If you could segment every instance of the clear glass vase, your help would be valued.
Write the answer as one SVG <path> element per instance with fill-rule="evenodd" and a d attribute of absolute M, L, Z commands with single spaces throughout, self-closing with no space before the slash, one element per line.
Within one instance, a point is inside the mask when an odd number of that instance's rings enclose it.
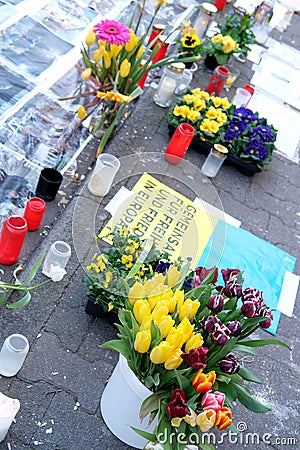
<path fill-rule="evenodd" d="M 91 118 L 89 129 L 90 133 L 96 138 L 101 139 L 111 125 L 115 119 L 118 112 L 118 108 L 115 102 L 102 102 Z M 117 127 L 117 123 L 116 123 L 111 133 L 111 137 L 115 132 Z"/>

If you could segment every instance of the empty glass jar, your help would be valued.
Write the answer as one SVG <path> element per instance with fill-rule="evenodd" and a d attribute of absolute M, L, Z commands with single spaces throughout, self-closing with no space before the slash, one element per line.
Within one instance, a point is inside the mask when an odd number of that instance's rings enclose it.
<path fill-rule="evenodd" d="M 57 268 L 61 269 L 65 269 L 71 255 L 71 248 L 69 244 L 63 241 L 55 241 L 51 246 L 46 256 L 43 264 L 42 273 L 48 277 L 52 278 L 53 272 Z"/>
<path fill-rule="evenodd" d="M 219 144 L 215 144 L 211 150 L 204 163 L 201 169 L 202 173 L 208 177 L 212 178 L 212 177 L 216 176 L 219 170 L 226 158 L 228 154 L 228 149 L 225 147 Z"/>
<path fill-rule="evenodd" d="M 13 334 L 6 338 L 3 344 L 0 354 L 0 374 L 6 377 L 11 377 L 17 374 L 21 368 L 29 350 L 29 343 L 26 337 L 20 334 Z"/>

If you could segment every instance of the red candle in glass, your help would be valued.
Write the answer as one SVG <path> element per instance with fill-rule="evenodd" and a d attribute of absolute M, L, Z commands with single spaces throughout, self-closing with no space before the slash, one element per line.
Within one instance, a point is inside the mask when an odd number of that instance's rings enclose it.
<path fill-rule="evenodd" d="M 29 199 L 26 205 L 24 213 L 24 217 L 27 223 L 28 230 L 30 231 L 34 231 L 38 229 L 41 223 L 46 207 L 45 201 L 40 198 L 34 197 L 30 199 Z"/>
<path fill-rule="evenodd" d="M 0 237 L 0 264 L 9 265 L 14 264 L 17 260 L 20 254 L 26 234 L 27 230 L 27 225 L 26 221 L 23 217 L 17 216 L 11 216 L 4 221 Z"/>
<path fill-rule="evenodd" d="M 194 128 L 189 124 L 183 123 L 178 125 L 169 143 L 165 153 L 165 159 L 169 162 L 173 164 L 178 164 L 184 156 L 186 151 L 190 144 L 194 136 Z"/>
<path fill-rule="evenodd" d="M 222 11 L 224 8 L 226 4 L 226 0 L 216 0 L 214 4 L 214 6 L 216 6 L 219 11 Z"/>
<path fill-rule="evenodd" d="M 250 93 L 252 97 L 255 91 L 254 89 L 251 85 L 247 85 L 247 84 L 243 86 L 243 89 L 246 89 L 249 93 L 250 91 Z M 249 103 L 251 99 L 251 97 L 245 105 L 246 108 L 248 104 Z"/>
<path fill-rule="evenodd" d="M 207 86 L 204 90 L 210 94 L 215 93 L 216 96 L 219 96 L 221 93 L 224 85 L 230 74 L 230 71 L 224 66 L 217 66 L 213 73 Z"/>
<path fill-rule="evenodd" d="M 163 33 L 166 28 L 166 25 L 161 23 L 154 23 L 152 28 L 151 33 L 148 42 L 149 45 L 154 39 L 155 41 L 151 47 L 152 48 L 156 45 L 157 41 L 157 39 L 155 40 L 159 35 Z"/>
<path fill-rule="evenodd" d="M 154 64 L 159 61 L 163 59 L 164 59 L 168 49 L 169 43 L 166 42 L 166 36 L 162 35 L 157 39 L 156 45 L 160 45 L 160 47 L 156 54 L 155 55 L 152 60 L 152 64 Z"/>

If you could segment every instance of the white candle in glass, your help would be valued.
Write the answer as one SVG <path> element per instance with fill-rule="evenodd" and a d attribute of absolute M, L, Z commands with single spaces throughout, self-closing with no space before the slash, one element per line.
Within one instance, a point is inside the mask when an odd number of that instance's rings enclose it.
<path fill-rule="evenodd" d="M 168 103 L 171 99 L 175 91 L 176 87 L 176 80 L 173 79 L 169 77 L 165 77 L 162 84 L 158 87 L 157 95 L 156 96 L 156 100 L 160 103 L 167 105 Z"/>

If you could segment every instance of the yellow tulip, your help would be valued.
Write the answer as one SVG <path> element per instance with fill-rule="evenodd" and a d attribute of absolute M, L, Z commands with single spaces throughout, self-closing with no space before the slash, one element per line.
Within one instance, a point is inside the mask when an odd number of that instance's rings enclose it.
<path fill-rule="evenodd" d="M 191 336 L 193 332 L 194 328 L 194 325 L 192 325 L 187 317 L 185 317 L 178 326 L 177 329 L 182 333 L 184 337 L 184 341 L 182 342 L 187 342 Z"/>
<path fill-rule="evenodd" d="M 86 37 L 85 40 L 86 45 L 90 46 L 93 45 L 96 39 L 96 35 L 93 30 L 94 29 L 90 29 L 88 32 Z"/>
<path fill-rule="evenodd" d="M 176 348 L 181 348 L 185 340 L 182 330 L 173 327 L 169 332 L 166 338 L 166 342 L 170 344 L 174 350 Z"/>
<path fill-rule="evenodd" d="M 105 51 L 103 55 L 104 65 L 105 69 L 109 69 L 111 65 L 111 57 L 109 52 L 107 51 Z"/>
<path fill-rule="evenodd" d="M 216 419 L 216 413 L 215 411 L 211 409 L 207 409 L 199 414 L 196 419 L 196 422 L 200 429 L 203 433 L 208 431 L 209 429 L 213 427 Z"/>
<path fill-rule="evenodd" d="M 140 323 L 141 324 L 145 316 L 149 316 L 151 312 L 150 309 L 149 302 L 148 304 L 147 300 L 142 300 L 140 299 L 136 301 L 133 307 L 133 312 L 135 317 L 139 324 Z"/>
<path fill-rule="evenodd" d="M 137 281 L 133 285 L 129 290 L 128 297 L 130 304 L 133 306 L 138 299 L 142 299 L 144 298 L 146 294 L 145 293 L 144 287 L 141 283 Z"/>
<path fill-rule="evenodd" d="M 167 278 L 168 286 L 172 288 L 173 287 L 178 283 L 180 273 L 176 267 L 174 266 L 172 266 L 168 269 L 167 274 Z"/>
<path fill-rule="evenodd" d="M 170 356 L 172 354 L 173 348 L 168 342 L 164 341 L 163 341 L 153 348 L 150 354 L 150 360 L 155 364 L 160 364 L 165 362 Z"/>
<path fill-rule="evenodd" d="M 136 335 L 134 343 L 134 348 L 137 352 L 141 353 L 145 353 L 149 350 L 151 342 L 151 335 L 150 330 L 147 330 L 143 331 L 139 331 Z"/>
<path fill-rule="evenodd" d="M 156 289 L 153 289 L 150 295 L 148 295 L 148 300 L 151 310 L 153 310 L 157 303 L 161 301 L 162 299 L 162 292 L 160 288 Z"/>
<path fill-rule="evenodd" d="M 80 119 L 85 119 L 87 117 L 87 113 L 85 108 L 84 106 L 80 106 L 78 109 L 77 113 Z M 94 263 L 90 266 L 91 268 L 95 266 L 97 267 Z M 89 268 L 88 270 L 90 270 Z"/>
<path fill-rule="evenodd" d="M 82 73 L 81 78 L 86 81 L 87 80 L 89 79 L 92 74 L 92 69 L 90 68 L 86 68 Z"/>
<path fill-rule="evenodd" d="M 176 289 L 174 296 L 176 300 L 177 306 L 177 310 L 179 310 L 182 306 L 184 302 L 184 291 L 182 290 Z M 172 312 L 175 312 L 173 311 L 169 310 Z"/>
<path fill-rule="evenodd" d="M 98 49 L 94 51 L 93 58 L 93 60 L 97 63 L 101 60 L 104 55 L 105 51 L 106 50 L 102 47 L 99 47 Z"/>
<path fill-rule="evenodd" d="M 190 409 L 190 414 L 187 415 L 183 418 L 185 422 L 189 424 L 189 425 L 193 427 L 196 426 L 197 422 L 196 421 L 197 417 L 197 413 L 194 410 Z"/>
<path fill-rule="evenodd" d="M 141 58 L 144 52 L 144 49 L 142 45 L 139 47 L 138 53 L 137 51 L 136 57 L 137 59 Z"/>
<path fill-rule="evenodd" d="M 155 322 L 156 324 L 159 328 L 162 334 L 162 337 L 165 338 L 168 334 L 174 325 L 175 321 L 173 320 L 171 316 L 167 315 L 162 315 L 159 321 Z"/>
<path fill-rule="evenodd" d="M 133 51 L 137 44 L 139 39 L 138 38 L 132 30 L 130 30 L 130 39 L 125 45 L 125 49 L 129 54 L 132 50 Z"/>
<path fill-rule="evenodd" d="M 199 300 L 195 300 L 193 301 L 187 298 L 179 310 L 179 320 L 181 321 L 186 317 L 191 320 L 194 317 L 198 310 L 200 306 L 200 304 Z"/>
<path fill-rule="evenodd" d="M 172 352 L 169 358 L 165 361 L 164 366 L 166 370 L 171 370 L 175 369 L 179 367 L 183 361 L 182 357 L 181 359 L 182 350 L 179 348 L 178 348 Z"/>
<path fill-rule="evenodd" d="M 169 311 L 169 309 L 166 303 L 167 302 L 159 301 L 155 306 L 151 313 L 151 317 L 152 316 L 154 320 L 158 322 L 163 315 L 168 315 Z"/>
<path fill-rule="evenodd" d="M 110 47 L 110 53 L 111 57 L 117 58 L 118 54 L 119 54 L 123 47 L 123 45 L 117 45 L 111 44 Z"/>
<path fill-rule="evenodd" d="M 199 333 L 195 334 L 192 334 L 192 335 L 188 340 L 185 345 L 185 352 L 188 353 L 189 353 L 191 349 L 197 348 L 202 346 L 204 341 L 202 335 Z"/>
<path fill-rule="evenodd" d="M 143 319 L 141 324 L 140 325 L 140 331 L 142 331 L 149 330 L 151 326 L 151 323 L 153 319 L 149 314 L 149 316 L 145 316 Z"/>

